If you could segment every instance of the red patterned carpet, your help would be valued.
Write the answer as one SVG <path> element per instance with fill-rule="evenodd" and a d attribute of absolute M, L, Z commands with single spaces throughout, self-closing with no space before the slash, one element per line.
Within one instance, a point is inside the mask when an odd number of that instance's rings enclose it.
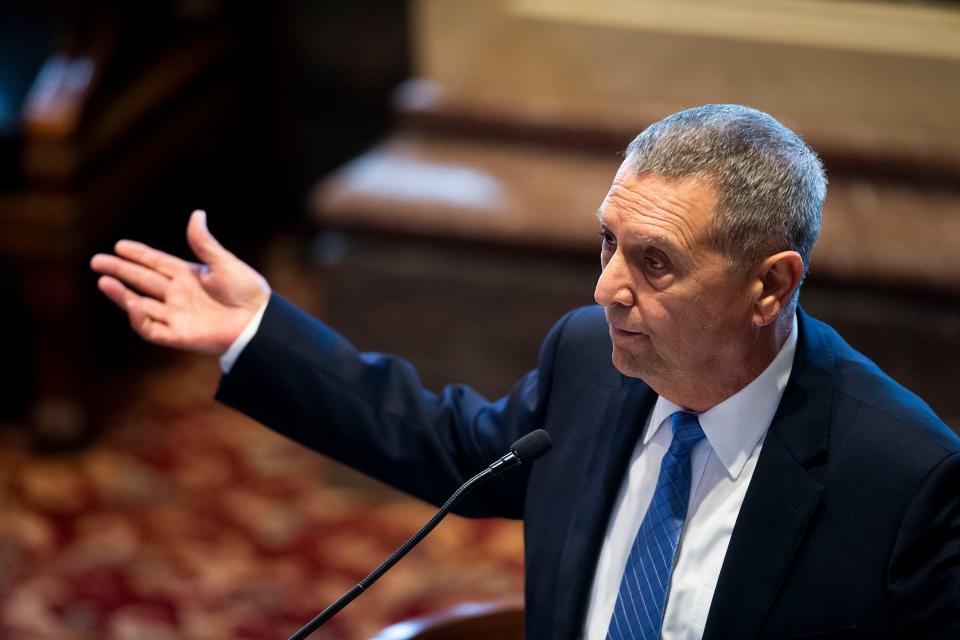
<path fill-rule="evenodd" d="M 210 400 L 219 374 L 211 360 L 186 358 L 139 383 L 134 403 L 117 412 L 98 442 L 83 453 L 36 458 L 12 441 L 0 448 L 0 639 L 18 640 L 69 639 L 150 640 L 283 639 L 365 575 L 434 512 L 431 507 L 396 495 L 282 438 Z M 521 530 L 518 523 L 450 518 L 374 587 L 313 637 L 360 639 L 397 620 L 466 600 L 497 599 L 522 594 Z"/>

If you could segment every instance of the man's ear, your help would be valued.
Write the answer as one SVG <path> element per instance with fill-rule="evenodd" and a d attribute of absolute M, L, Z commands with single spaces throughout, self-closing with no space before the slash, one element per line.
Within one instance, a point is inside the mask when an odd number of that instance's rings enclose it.
<path fill-rule="evenodd" d="M 756 326 L 765 326 L 773 322 L 784 308 L 789 304 L 802 279 L 804 271 L 804 263 L 799 253 L 792 251 L 785 251 L 767 257 L 756 268 L 754 280 L 754 290 L 756 297 L 753 304 L 753 321 Z"/>

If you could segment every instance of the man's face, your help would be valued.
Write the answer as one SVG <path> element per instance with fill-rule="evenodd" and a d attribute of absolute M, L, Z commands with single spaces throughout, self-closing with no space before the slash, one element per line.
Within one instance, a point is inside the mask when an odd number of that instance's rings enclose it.
<path fill-rule="evenodd" d="M 621 166 L 599 210 L 602 242 L 601 259 L 602 270 L 595 292 L 596 302 L 604 306 L 613 345 L 613 364 L 624 375 L 642 378 L 661 394 L 680 385 L 733 373 L 756 337 L 752 327 L 750 281 L 745 272 L 732 268 L 724 256 L 704 244 L 716 198 L 712 186 L 697 177 L 673 179 L 654 174 L 635 175 L 629 157 Z"/>

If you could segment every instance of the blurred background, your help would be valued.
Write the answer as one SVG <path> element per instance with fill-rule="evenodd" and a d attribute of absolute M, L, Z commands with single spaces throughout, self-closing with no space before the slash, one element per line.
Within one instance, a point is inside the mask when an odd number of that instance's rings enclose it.
<path fill-rule="evenodd" d="M 183 236 L 189 211 L 204 207 L 221 242 L 267 275 L 274 289 L 335 325 L 361 349 L 393 352 L 412 360 L 430 388 L 458 380 L 496 397 L 534 365 L 541 338 L 564 310 L 591 302 L 598 265 L 595 213 L 629 140 L 646 125 L 677 110 L 709 102 L 740 102 L 767 111 L 803 136 L 824 158 L 830 181 L 822 234 L 801 302 L 960 429 L 960 4 L 946 1 L 705 0 L 410 0 L 227 2 L 216 0 L 5 0 L 0 10 L 0 334 L 6 337 L 0 385 L 0 638 L 262 639 L 286 637 L 379 562 L 432 511 L 320 458 L 211 402 L 218 378 L 217 362 L 145 346 L 97 290 L 88 257 L 126 236 L 189 257 Z M 318 637 L 366 639 L 388 623 L 462 601 L 522 597 L 522 547 L 518 523 L 452 519 Z"/>

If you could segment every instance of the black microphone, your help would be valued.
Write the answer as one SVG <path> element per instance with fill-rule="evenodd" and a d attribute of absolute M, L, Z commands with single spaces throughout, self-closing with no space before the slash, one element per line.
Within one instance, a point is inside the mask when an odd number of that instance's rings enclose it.
<path fill-rule="evenodd" d="M 511 445 L 511 451 L 462 485 L 423 527 L 412 536 L 386 560 L 358 584 L 344 594 L 290 637 L 289 640 L 303 640 L 326 622 L 368 588 L 434 529 L 437 525 L 460 500 L 477 486 L 488 479 L 520 464 L 531 462 L 546 453 L 552 446 L 552 439 L 544 429 L 538 429 L 524 436 Z"/>

